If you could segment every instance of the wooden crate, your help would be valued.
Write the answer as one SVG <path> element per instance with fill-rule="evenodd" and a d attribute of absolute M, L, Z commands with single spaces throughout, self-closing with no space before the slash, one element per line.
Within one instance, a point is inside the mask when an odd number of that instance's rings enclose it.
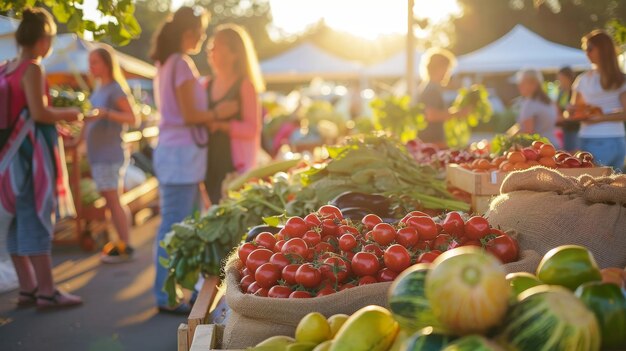
<path fill-rule="evenodd" d="M 218 293 L 218 287 L 220 282 L 219 277 L 213 276 L 205 277 L 203 285 L 199 292 L 192 309 L 188 317 L 188 341 L 194 340 L 196 328 L 201 325 L 206 325 L 208 316 Z"/>
<path fill-rule="evenodd" d="M 489 207 L 491 200 L 496 196 L 494 195 L 472 195 L 472 200 L 471 204 L 472 212 L 476 214 L 482 215 L 486 213 L 489 208 Z"/>
<path fill-rule="evenodd" d="M 446 170 L 447 180 L 451 185 L 469 193 L 473 195 L 495 195 L 499 194 L 501 185 L 508 172 L 495 171 L 482 173 L 474 172 L 463 168 L 456 164 L 449 164 Z M 577 177 L 581 175 L 588 175 L 596 177 L 610 175 L 613 171 L 611 167 L 596 167 L 592 168 L 570 168 L 558 169 L 558 171 L 568 176 Z"/>
<path fill-rule="evenodd" d="M 209 324 L 207 325 L 201 325 L 196 328 L 196 332 L 190 347 L 189 351 L 244 351 L 231 349 L 227 350 L 221 348 L 221 344 L 223 336 L 224 330 L 224 325 Z"/>

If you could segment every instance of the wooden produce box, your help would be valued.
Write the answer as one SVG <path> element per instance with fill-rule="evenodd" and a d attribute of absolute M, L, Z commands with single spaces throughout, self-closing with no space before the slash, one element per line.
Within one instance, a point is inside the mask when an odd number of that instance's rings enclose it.
<path fill-rule="evenodd" d="M 479 173 L 465 169 L 456 164 L 449 164 L 446 170 L 447 180 L 451 185 L 469 193 L 473 195 L 499 195 L 501 185 L 508 172 L 495 171 Z M 592 168 L 562 168 L 557 170 L 567 176 L 577 177 L 581 175 L 588 175 L 596 177 L 610 175 L 613 171 L 611 167 L 596 167 Z"/>
<path fill-rule="evenodd" d="M 480 214 L 484 214 L 488 209 L 492 198 L 499 195 L 502 183 L 508 172 L 497 171 L 487 172 L 474 172 L 463 168 L 456 164 L 449 164 L 446 169 L 446 175 L 448 183 L 452 186 L 471 194 L 471 208 L 473 213 Z M 595 167 L 593 168 L 566 168 L 558 169 L 558 171 L 568 176 L 577 177 L 581 175 L 588 175 L 596 177 L 609 175 L 613 173 L 612 167 Z"/>
<path fill-rule="evenodd" d="M 209 324 L 205 325 L 201 325 L 197 326 L 195 334 L 189 350 L 190 351 L 244 351 L 242 350 L 235 350 L 233 349 L 227 350 L 220 347 L 222 341 L 224 330 L 224 325 L 214 324 Z"/>

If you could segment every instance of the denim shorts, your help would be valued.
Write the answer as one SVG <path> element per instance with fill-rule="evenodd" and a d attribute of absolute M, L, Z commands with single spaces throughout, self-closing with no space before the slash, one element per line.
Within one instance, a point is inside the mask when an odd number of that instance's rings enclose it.
<path fill-rule="evenodd" d="M 51 251 L 53 233 L 48 230 L 41 221 L 36 211 L 34 188 L 32 177 L 27 177 L 23 185 L 23 190 L 16 196 L 16 214 L 13 218 L 9 226 L 7 241 L 8 252 L 13 255 L 25 256 L 47 254 Z"/>
<path fill-rule="evenodd" d="M 593 154 L 597 163 L 607 166 L 610 166 L 619 171 L 623 170 L 626 153 L 626 137 L 612 137 L 608 138 L 579 138 L 581 150 L 587 151 Z"/>
<path fill-rule="evenodd" d="M 122 163 L 95 163 L 90 165 L 92 177 L 96 185 L 97 190 L 100 191 L 117 190 L 123 185 L 121 182 L 125 173 L 126 168 L 126 164 Z"/>

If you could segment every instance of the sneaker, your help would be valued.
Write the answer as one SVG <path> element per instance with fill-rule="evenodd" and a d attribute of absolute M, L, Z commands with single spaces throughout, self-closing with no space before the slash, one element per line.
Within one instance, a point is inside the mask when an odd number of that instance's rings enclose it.
<path fill-rule="evenodd" d="M 119 263 L 131 261 L 133 259 L 134 249 L 122 242 L 116 243 L 109 242 L 104 246 L 101 257 L 101 261 L 104 263 Z"/>

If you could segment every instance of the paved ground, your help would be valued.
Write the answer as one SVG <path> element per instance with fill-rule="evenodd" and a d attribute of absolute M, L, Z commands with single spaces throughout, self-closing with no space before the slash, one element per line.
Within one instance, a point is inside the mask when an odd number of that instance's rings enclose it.
<path fill-rule="evenodd" d="M 168 350 L 177 350 L 176 331 L 179 324 L 185 321 L 185 317 L 159 314 L 154 306 L 154 301 L 151 290 L 154 273 L 152 262 L 152 250 L 153 240 L 159 220 L 157 217 L 134 229 L 132 237 L 133 244 L 137 250 L 136 260 L 130 263 L 114 265 L 104 265 L 100 263 L 97 254 L 83 252 L 75 248 L 55 249 L 53 253 L 55 279 L 64 290 L 77 293 L 84 298 L 85 304 L 81 307 L 68 310 L 49 312 L 39 312 L 33 308 L 19 310 L 15 309 L 16 291 L 0 295 L 0 351 L 24 350 L 35 351 L 45 350 L 74 351 Z"/>

